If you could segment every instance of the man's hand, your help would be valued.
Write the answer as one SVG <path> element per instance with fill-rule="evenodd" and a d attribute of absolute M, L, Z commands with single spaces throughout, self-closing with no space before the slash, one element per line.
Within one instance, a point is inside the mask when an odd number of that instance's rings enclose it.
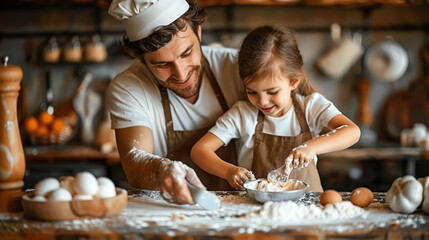
<path fill-rule="evenodd" d="M 163 159 L 160 168 L 159 174 L 161 186 L 161 195 L 167 202 L 179 204 L 190 204 L 194 203 L 194 201 L 187 186 L 186 181 L 188 181 L 194 186 L 205 190 L 206 189 L 197 176 L 194 170 L 189 167 L 185 164 L 179 161 L 172 161 L 168 159 Z"/>

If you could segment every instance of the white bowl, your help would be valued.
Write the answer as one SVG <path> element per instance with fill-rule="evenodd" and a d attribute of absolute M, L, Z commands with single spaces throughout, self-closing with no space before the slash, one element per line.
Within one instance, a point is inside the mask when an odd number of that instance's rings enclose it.
<path fill-rule="evenodd" d="M 294 180 L 302 183 L 304 187 L 300 189 L 287 191 L 272 192 L 266 191 L 262 191 L 256 190 L 256 187 L 258 183 L 258 179 L 253 181 L 245 182 L 244 186 L 249 196 L 250 197 L 255 200 L 262 203 L 270 201 L 278 202 L 279 201 L 295 201 L 299 200 L 304 193 L 305 193 L 309 186 L 308 184 L 303 182 L 299 180 Z"/>

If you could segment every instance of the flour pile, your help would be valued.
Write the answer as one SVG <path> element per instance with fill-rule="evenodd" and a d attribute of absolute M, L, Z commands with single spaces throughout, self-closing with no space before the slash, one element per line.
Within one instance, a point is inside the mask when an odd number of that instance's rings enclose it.
<path fill-rule="evenodd" d="M 360 217 L 365 218 L 368 216 L 368 212 L 361 208 L 353 205 L 350 201 L 346 201 L 328 205 L 324 207 L 323 206 L 311 205 L 297 204 L 291 201 L 287 201 L 285 202 L 266 202 L 262 207 L 262 208 L 254 212 L 245 215 L 244 218 L 250 219 L 259 218 L 285 220 L 319 219 L 343 219 L 347 218 Z"/>

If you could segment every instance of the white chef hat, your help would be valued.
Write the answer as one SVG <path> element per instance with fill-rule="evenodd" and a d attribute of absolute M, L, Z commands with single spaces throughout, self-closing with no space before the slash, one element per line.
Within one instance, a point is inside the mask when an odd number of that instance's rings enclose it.
<path fill-rule="evenodd" d="M 108 13 L 118 20 L 123 22 L 128 38 L 132 41 L 136 41 L 144 38 L 152 34 L 157 27 L 168 25 L 175 21 L 187 11 L 190 5 L 184 0 L 113 0 L 110 6 Z"/>

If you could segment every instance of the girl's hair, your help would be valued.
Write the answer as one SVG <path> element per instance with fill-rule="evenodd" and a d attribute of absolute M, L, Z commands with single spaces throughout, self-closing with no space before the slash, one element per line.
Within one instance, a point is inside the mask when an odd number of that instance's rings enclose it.
<path fill-rule="evenodd" d="M 172 23 L 168 25 L 162 26 L 155 30 L 152 34 L 147 37 L 137 41 L 130 41 L 125 34 L 119 44 L 119 48 L 122 54 L 133 59 L 138 57 L 142 59 L 143 54 L 147 52 L 151 52 L 156 51 L 168 44 L 172 39 L 179 31 L 184 31 L 189 24 L 195 34 L 198 34 L 197 29 L 198 26 L 205 22 L 207 18 L 205 10 L 199 5 L 197 0 L 188 0 L 189 8 L 182 16 Z"/>
<path fill-rule="evenodd" d="M 310 81 L 305 71 L 303 60 L 292 29 L 279 27 L 265 26 L 255 29 L 248 34 L 243 41 L 239 54 L 238 60 L 239 66 L 239 73 L 242 80 L 247 84 L 258 79 L 269 77 L 278 77 L 279 73 L 291 80 L 300 79 L 299 87 L 291 93 L 298 94 L 306 96 L 316 92 Z"/>

